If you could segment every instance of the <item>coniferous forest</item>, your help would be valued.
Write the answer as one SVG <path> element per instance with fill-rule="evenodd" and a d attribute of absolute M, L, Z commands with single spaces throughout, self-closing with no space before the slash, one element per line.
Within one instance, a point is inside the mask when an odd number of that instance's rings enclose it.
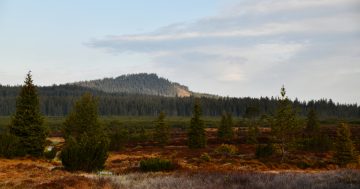
<path fill-rule="evenodd" d="M 181 86 L 170 82 L 153 74 L 134 74 L 130 77 L 120 76 L 120 85 L 118 79 L 104 79 L 107 87 L 101 88 L 99 82 L 103 80 L 97 80 L 86 82 L 81 82 L 70 84 L 47 86 L 43 86 L 38 88 L 40 99 L 40 109 L 43 114 L 49 116 L 63 116 L 69 113 L 74 102 L 85 92 L 89 92 L 98 98 L 99 102 L 99 115 L 106 115 L 137 116 L 156 116 L 161 110 L 169 116 L 191 116 L 195 98 L 200 97 L 204 116 L 221 116 L 224 111 L 228 112 L 237 117 L 244 117 L 247 107 L 253 107 L 257 109 L 259 116 L 266 114 L 274 115 L 278 102 L 278 97 L 263 97 L 259 98 L 243 97 L 238 98 L 234 97 L 224 97 L 195 93 L 188 91 L 187 87 L 182 86 L 191 96 L 177 96 L 177 93 L 164 91 L 173 91 L 172 85 Z M 305 117 L 309 109 L 314 108 L 321 119 L 329 119 L 333 118 L 348 119 L 353 119 L 360 118 L 360 107 L 356 104 L 341 104 L 333 102 L 331 99 L 319 99 L 306 102 L 295 99 L 291 102 L 299 115 Z M 11 115 L 15 112 L 15 104 L 17 96 L 20 90 L 18 86 L 0 86 L 0 115 L 4 116 Z M 112 85 L 124 87 L 115 91 L 126 91 L 124 92 L 108 92 Z M 151 93 L 146 92 L 153 86 Z M 123 79 L 127 81 L 122 83 Z M 165 87 L 161 87 L 164 83 Z M 144 82 L 149 80 L 149 83 Z"/>

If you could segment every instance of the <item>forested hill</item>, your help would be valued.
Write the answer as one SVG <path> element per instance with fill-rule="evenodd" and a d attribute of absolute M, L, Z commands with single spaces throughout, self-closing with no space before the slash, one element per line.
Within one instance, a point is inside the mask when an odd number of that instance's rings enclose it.
<path fill-rule="evenodd" d="M 88 81 L 84 81 L 73 83 L 73 85 L 90 88 L 109 93 L 118 93 L 139 94 L 156 95 L 160 96 L 173 97 L 177 96 L 182 97 L 189 97 L 192 93 L 187 87 L 170 81 L 164 78 L 159 77 L 155 74 L 139 73 L 141 74 L 132 74 L 124 75 L 114 78 L 107 78 L 95 80 Z"/>

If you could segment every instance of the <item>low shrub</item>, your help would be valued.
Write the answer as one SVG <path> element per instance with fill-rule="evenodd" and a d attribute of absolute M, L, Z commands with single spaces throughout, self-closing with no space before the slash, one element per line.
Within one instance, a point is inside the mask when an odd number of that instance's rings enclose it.
<path fill-rule="evenodd" d="M 176 164 L 174 163 L 170 160 L 158 158 L 148 158 L 150 159 L 141 160 L 140 163 L 140 169 L 145 172 L 149 172 L 149 171 L 153 172 L 160 171 L 168 171 L 173 170 L 176 168 Z"/>
<path fill-rule="evenodd" d="M 257 158 L 263 158 L 271 156 L 274 152 L 275 151 L 274 146 L 270 143 L 268 144 L 260 144 L 256 146 L 256 150 L 255 154 Z"/>
<path fill-rule="evenodd" d="M 22 150 L 19 138 L 13 135 L 6 133 L 2 134 L 0 134 L 0 157 L 11 158 L 18 156 L 23 156 L 25 155 L 25 151 L 23 150 Z"/>
<path fill-rule="evenodd" d="M 60 156 L 62 163 L 66 170 L 73 171 L 77 170 L 90 172 L 99 170 L 103 169 L 106 160 L 108 156 L 109 141 L 106 137 L 102 136 L 95 136 L 89 137 L 85 132 L 80 138 L 77 142 L 74 137 L 69 137 L 62 151 Z"/>
<path fill-rule="evenodd" d="M 211 158 L 209 154 L 207 153 L 203 153 L 202 155 L 201 153 L 200 159 L 205 162 L 210 162 L 211 160 Z"/>
<path fill-rule="evenodd" d="M 223 144 L 219 146 L 215 149 L 215 153 L 219 155 L 228 156 L 233 156 L 237 154 L 238 150 L 236 146 L 227 144 Z"/>
<path fill-rule="evenodd" d="M 298 168 L 305 169 L 310 168 L 314 165 L 312 163 L 304 161 L 299 161 L 301 162 L 297 162 L 296 164 Z"/>
<path fill-rule="evenodd" d="M 45 149 L 44 153 L 44 157 L 49 160 L 50 160 L 54 159 L 57 153 L 57 150 L 54 148 L 56 147 L 50 146 L 49 147 Z"/>

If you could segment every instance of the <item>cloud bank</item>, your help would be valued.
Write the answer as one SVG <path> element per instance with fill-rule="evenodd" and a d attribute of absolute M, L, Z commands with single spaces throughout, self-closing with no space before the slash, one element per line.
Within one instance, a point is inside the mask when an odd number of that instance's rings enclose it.
<path fill-rule="evenodd" d="M 87 45 L 94 48 L 99 48 L 116 54 L 129 53 L 146 55 L 152 59 L 153 71 L 160 70 L 161 74 L 172 79 L 189 85 L 194 90 L 233 96 L 265 96 L 277 95 L 279 87 L 283 84 L 287 85 L 292 94 L 303 99 L 322 98 L 332 98 L 341 102 L 360 102 L 360 90 L 358 84 L 360 77 L 360 2 L 356 0 L 247 0 L 227 6 L 216 15 L 196 20 L 190 23 L 175 23 L 147 33 L 127 35 L 111 35 L 89 41 Z"/>

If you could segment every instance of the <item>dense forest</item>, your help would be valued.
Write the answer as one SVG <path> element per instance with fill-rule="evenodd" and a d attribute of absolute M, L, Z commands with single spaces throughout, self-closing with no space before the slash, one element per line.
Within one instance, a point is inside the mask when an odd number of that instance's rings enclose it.
<path fill-rule="evenodd" d="M 70 84 L 64 85 L 57 85 L 38 88 L 40 97 L 40 105 L 42 113 L 49 116 L 63 116 L 68 114 L 74 102 L 85 92 L 89 92 L 98 97 L 99 103 L 99 111 L 101 115 L 120 115 L 135 116 L 142 115 L 153 116 L 157 115 L 160 111 L 164 111 L 168 116 L 190 116 L 194 102 L 195 97 L 167 97 L 155 95 L 120 93 L 108 93 L 97 90 Z M 278 103 L 278 99 L 273 97 L 253 98 L 246 97 L 242 98 L 219 97 L 215 98 L 209 97 L 201 97 L 201 104 L 204 116 L 220 116 L 225 111 L 232 113 L 235 116 L 244 116 L 247 107 L 256 107 L 259 111 L 258 115 L 267 114 L 274 114 Z M 360 118 L 360 107 L 355 104 L 336 104 L 331 100 L 322 99 L 317 101 L 301 102 L 297 100 L 292 102 L 301 116 L 306 116 L 308 109 L 314 107 L 318 113 L 320 118 L 324 119 L 331 118 L 343 118 L 345 119 Z M 19 93 L 20 87 L 6 86 L 0 86 L 0 115 L 12 115 L 15 111 L 15 103 L 16 98 Z"/>

